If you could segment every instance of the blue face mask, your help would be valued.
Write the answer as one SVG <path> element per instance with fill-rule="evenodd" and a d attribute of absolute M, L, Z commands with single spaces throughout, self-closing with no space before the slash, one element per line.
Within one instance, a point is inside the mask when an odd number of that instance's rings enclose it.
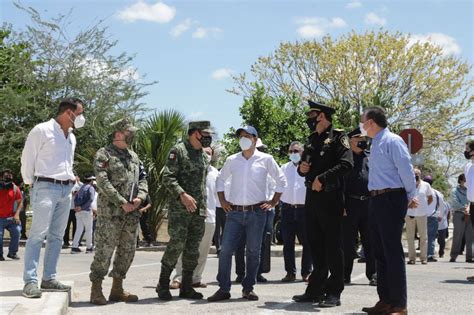
<path fill-rule="evenodd" d="M 298 153 L 291 153 L 289 156 L 290 160 L 294 163 L 299 163 L 301 159 L 301 155 Z"/>

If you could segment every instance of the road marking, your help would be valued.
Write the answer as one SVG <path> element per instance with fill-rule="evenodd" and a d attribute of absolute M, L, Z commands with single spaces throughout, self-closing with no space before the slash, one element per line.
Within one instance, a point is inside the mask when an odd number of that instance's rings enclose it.
<path fill-rule="evenodd" d="M 86 272 L 71 274 L 61 275 L 61 278 L 70 277 L 74 277 L 79 276 L 86 275 L 90 274 L 90 271 Z M 157 265 L 161 265 L 161 263 L 157 262 L 159 263 L 139 264 L 141 265 L 133 265 L 129 268 L 137 268 L 151 266 Z M 114 267 L 110 267 L 108 272 L 110 272 L 113 268 Z"/>

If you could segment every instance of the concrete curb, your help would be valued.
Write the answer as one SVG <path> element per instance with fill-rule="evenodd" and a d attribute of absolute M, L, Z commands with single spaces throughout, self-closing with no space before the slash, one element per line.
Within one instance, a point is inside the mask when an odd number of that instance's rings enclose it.
<path fill-rule="evenodd" d="M 72 281 L 62 281 L 63 284 L 71 285 L 72 289 L 68 292 L 43 292 L 41 298 L 37 299 L 29 299 L 22 296 L 23 280 L 20 278 L 16 278 L 4 277 L 0 284 L 0 297 L 1 301 L 0 306 L 0 314 L 25 315 L 35 314 L 60 315 L 66 315 L 68 312 L 68 308 L 72 300 L 73 292 L 72 293 L 74 282 Z M 15 290 L 11 290 L 11 288 L 19 288 Z"/>

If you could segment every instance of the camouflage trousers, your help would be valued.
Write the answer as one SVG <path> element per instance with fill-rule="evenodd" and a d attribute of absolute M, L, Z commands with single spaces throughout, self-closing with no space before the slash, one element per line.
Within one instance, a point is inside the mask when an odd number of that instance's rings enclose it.
<path fill-rule="evenodd" d="M 91 272 L 89 276 L 91 281 L 102 280 L 107 274 L 110 264 L 112 256 L 115 250 L 115 254 L 112 271 L 109 273 L 109 277 L 124 279 L 128 270 L 130 267 L 135 254 L 137 237 L 137 230 L 139 221 L 139 217 L 131 215 L 117 216 L 110 217 L 98 216 L 95 234 L 95 243 L 96 245 L 94 258 L 90 268 Z"/>
<path fill-rule="evenodd" d="M 182 254 L 182 259 L 183 271 L 188 271 L 193 272 L 197 265 L 199 256 L 199 245 L 204 233 L 205 226 L 204 217 L 194 213 L 192 214 L 186 211 L 178 210 L 176 211 L 170 211 L 168 215 L 168 233 L 170 237 L 170 240 L 166 248 L 165 252 L 161 261 L 162 265 L 167 267 L 171 270 L 174 269 L 180 255 Z"/>

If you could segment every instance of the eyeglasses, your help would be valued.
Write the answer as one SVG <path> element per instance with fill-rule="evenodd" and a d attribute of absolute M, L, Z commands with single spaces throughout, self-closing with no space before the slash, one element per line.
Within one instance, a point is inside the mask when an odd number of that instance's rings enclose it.
<path fill-rule="evenodd" d="M 300 153 L 300 151 L 298 150 L 289 150 L 289 153 Z"/>

